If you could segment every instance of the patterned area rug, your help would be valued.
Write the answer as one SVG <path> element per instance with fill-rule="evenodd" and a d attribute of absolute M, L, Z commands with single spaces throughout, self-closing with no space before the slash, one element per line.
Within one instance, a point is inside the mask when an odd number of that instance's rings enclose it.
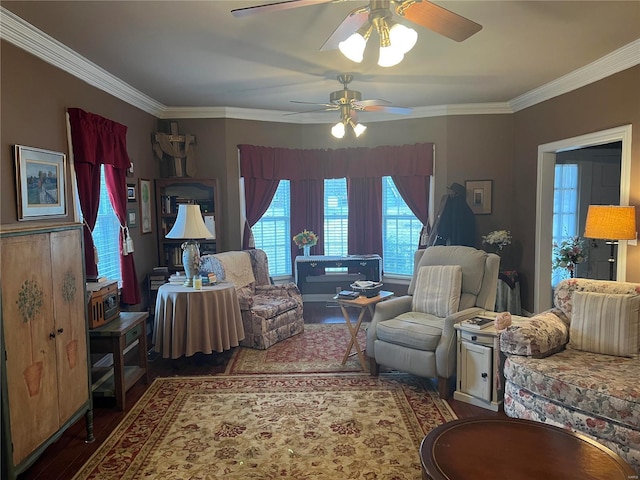
<path fill-rule="evenodd" d="M 349 357 L 345 365 L 341 363 L 351 337 L 347 325 L 343 324 L 306 324 L 304 332 L 277 343 L 266 350 L 259 350 L 242 347 L 235 350 L 227 366 L 226 374 L 287 373 L 319 373 L 342 372 L 362 372 L 362 367 L 356 354 Z M 362 323 L 358 335 L 358 340 L 363 352 L 366 346 L 366 323 Z M 356 353 L 355 346 L 351 352 Z"/>
<path fill-rule="evenodd" d="M 421 469 L 418 454 L 419 445 L 425 434 L 437 426 L 456 417 L 427 382 L 409 375 L 395 373 L 372 377 L 363 374 L 257 375 L 158 378 L 110 436 L 83 467 L 73 480 L 151 479 L 176 480 L 196 479 L 209 480 L 219 479 L 304 480 L 368 479 L 421 480 Z"/>

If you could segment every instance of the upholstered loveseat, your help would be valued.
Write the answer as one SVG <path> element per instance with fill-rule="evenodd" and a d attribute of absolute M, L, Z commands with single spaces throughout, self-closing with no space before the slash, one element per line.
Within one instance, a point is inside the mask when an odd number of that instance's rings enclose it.
<path fill-rule="evenodd" d="M 500 337 L 501 350 L 506 356 L 504 364 L 505 392 L 504 409 L 507 416 L 534 420 L 567 428 L 589 436 L 622 456 L 640 473 L 640 387 L 639 326 L 640 284 L 582 279 L 569 279 L 559 283 L 554 294 L 554 308 L 534 316 L 528 321 L 512 325 Z"/>
<path fill-rule="evenodd" d="M 304 328 L 302 297 L 295 283 L 276 285 L 271 284 L 266 253 L 261 249 L 242 250 L 201 256 L 200 274 L 214 273 L 219 281 L 226 281 L 234 284 L 239 301 L 245 336 L 240 345 L 258 349 L 266 349 L 280 341 L 302 332 Z"/>

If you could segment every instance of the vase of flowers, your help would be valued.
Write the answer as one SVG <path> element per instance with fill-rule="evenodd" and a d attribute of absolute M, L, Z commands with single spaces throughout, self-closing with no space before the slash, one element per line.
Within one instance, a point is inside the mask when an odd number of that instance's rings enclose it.
<path fill-rule="evenodd" d="M 293 237 L 293 241 L 299 249 L 303 249 L 303 256 L 310 256 L 310 247 L 317 245 L 318 238 L 316 234 L 309 230 L 305 229 Z"/>
<path fill-rule="evenodd" d="M 496 230 L 482 237 L 482 243 L 485 244 L 490 245 L 495 248 L 496 252 L 502 251 L 505 246 L 510 245 L 512 241 L 512 237 L 509 230 Z"/>
<path fill-rule="evenodd" d="M 585 245 L 584 240 L 577 236 L 575 236 L 563 241 L 559 244 L 556 242 L 553 243 L 553 252 L 554 256 L 553 261 L 553 269 L 563 268 L 568 270 L 571 278 L 573 278 L 576 264 L 584 262 L 587 257 L 585 250 Z"/>

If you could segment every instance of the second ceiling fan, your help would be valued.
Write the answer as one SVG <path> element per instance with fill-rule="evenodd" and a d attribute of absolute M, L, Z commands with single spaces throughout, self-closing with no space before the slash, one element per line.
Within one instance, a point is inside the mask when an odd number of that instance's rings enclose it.
<path fill-rule="evenodd" d="M 379 36 L 380 50 L 379 65 L 385 67 L 396 65 L 415 44 L 417 39 L 417 32 L 393 20 L 392 3 L 396 15 L 411 22 L 436 32 L 453 40 L 460 42 L 468 38 L 482 29 L 481 25 L 435 4 L 427 0 L 370 0 L 367 5 L 352 10 L 324 43 L 320 50 L 339 49 L 348 58 L 358 63 L 362 61 L 365 46 L 374 28 Z M 260 13 L 271 12 L 331 2 L 338 3 L 346 0 L 286 0 L 284 1 L 232 10 L 232 14 L 237 17 Z"/>

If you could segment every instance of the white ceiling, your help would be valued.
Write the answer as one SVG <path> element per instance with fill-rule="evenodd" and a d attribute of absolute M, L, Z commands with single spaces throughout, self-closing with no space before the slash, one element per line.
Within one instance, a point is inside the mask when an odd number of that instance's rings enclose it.
<path fill-rule="evenodd" d="M 640 1 L 433 1 L 439 5 L 481 24 L 484 29 L 460 44 L 417 25 L 418 43 L 399 66 L 388 68 L 378 67 L 374 48 L 368 48 L 362 65 L 346 60 L 337 50 L 320 52 L 320 47 L 351 9 L 368 4 L 366 0 L 352 0 L 303 7 L 240 18 L 232 17 L 231 9 L 277 1 L 252 0 L 174 1 L 2 1 L 3 37 L 76 74 L 159 117 L 208 116 L 270 117 L 274 121 L 335 121 L 337 112 L 286 116 L 281 112 L 301 112 L 315 107 L 292 104 L 291 100 L 326 103 L 331 91 L 342 89 L 335 76 L 343 71 L 355 75 L 350 88 L 361 91 L 363 99 L 385 99 L 397 106 L 415 107 L 413 116 L 427 116 L 445 108 L 448 112 L 477 110 L 512 111 L 640 63 Z M 38 29 L 60 42 L 62 46 L 39 34 Z M 375 47 L 378 37 L 374 34 L 368 44 Z M 398 116 L 386 114 L 385 121 Z"/>

